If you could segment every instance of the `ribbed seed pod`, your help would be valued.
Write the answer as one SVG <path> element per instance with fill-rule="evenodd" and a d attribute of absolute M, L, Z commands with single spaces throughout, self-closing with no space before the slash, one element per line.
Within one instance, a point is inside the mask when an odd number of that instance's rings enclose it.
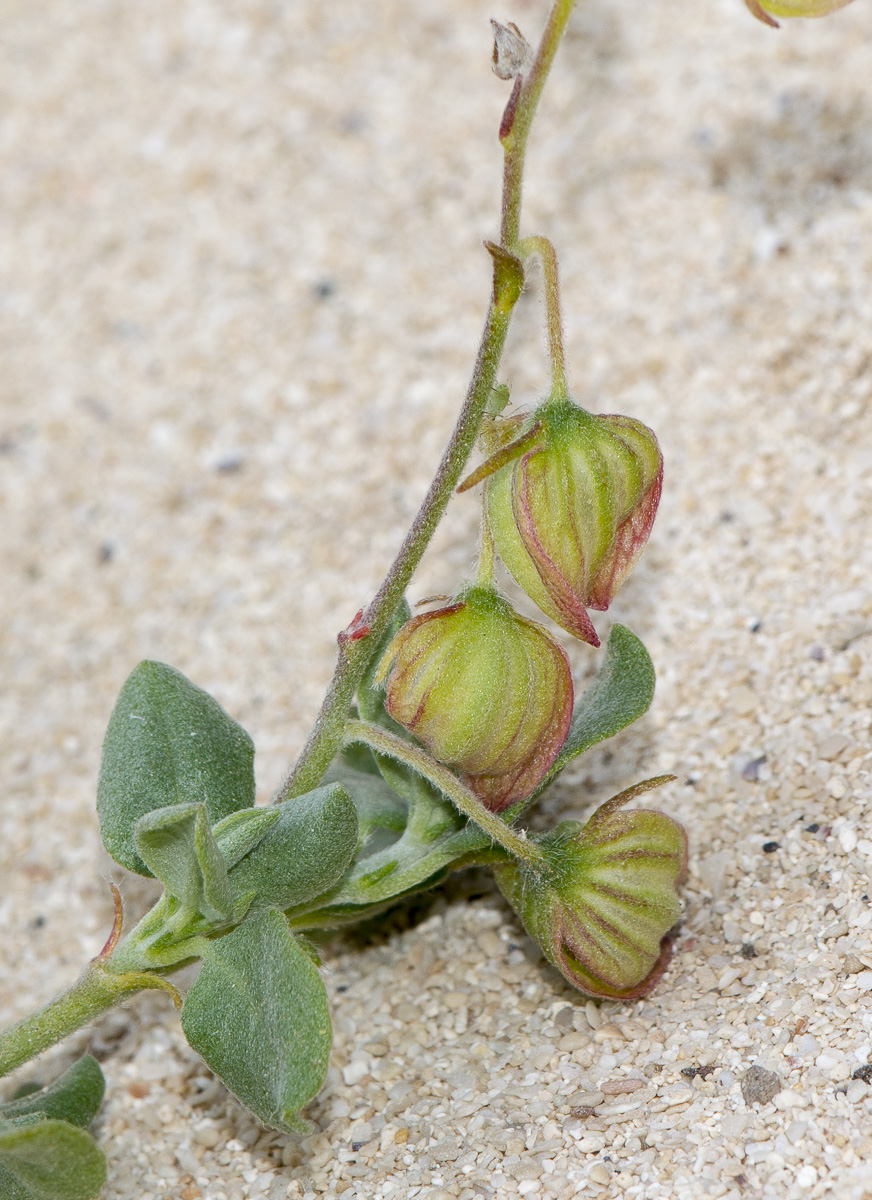
<path fill-rule="evenodd" d="M 575 986 L 587 995 L 630 999 L 644 994 L 654 986 L 668 964 L 672 946 L 667 935 L 679 917 L 680 905 L 677 889 L 686 872 L 687 840 L 682 826 L 661 812 L 650 810 L 619 811 L 623 804 L 655 781 L 649 781 L 603 804 L 584 827 L 568 821 L 537 842 L 551 871 L 534 873 L 517 863 L 494 868 L 499 887 L 520 916 L 528 933 L 539 943 L 548 960 Z"/>
<path fill-rule="evenodd" d="M 541 427 L 536 444 L 487 479 L 486 514 L 497 551 L 516 581 L 545 613 L 575 636 L 595 646 L 600 643 L 587 609 L 605 610 L 642 552 L 651 530 L 661 494 L 663 463 L 655 434 L 638 420 L 618 415 L 594 415 L 567 400 L 548 401 L 528 419 L 527 428 Z"/>
<path fill-rule="evenodd" d="M 466 589 L 448 606 L 411 618 L 392 640 L 379 667 L 377 679 L 386 684 L 386 707 L 391 716 L 416 736 L 437 760 L 458 770 L 467 784 L 496 813 L 530 794 L 551 767 L 568 733 L 574 694 L 566 653 L 541 626 L 519 615 L 492 587 L 477 586 Z"/>

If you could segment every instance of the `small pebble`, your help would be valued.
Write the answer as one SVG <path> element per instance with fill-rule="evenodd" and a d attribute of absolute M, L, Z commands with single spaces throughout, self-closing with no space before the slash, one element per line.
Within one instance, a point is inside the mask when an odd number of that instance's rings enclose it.
<path fill-rule="evenodd" d="M 765 1104 L 770 1102 L 782 1087 L 782 1081 L 779 1075 L 754 1064 L 741 1077 L 740 1083 L 742 1094 L 745 1101 L 749 1106 L 755 1103 Z"/>
<path fill-rule="evenodd" d="M 786 1135 L 788 1140 L 794 1145 L 803 1138 L 808 1128 L 808 1121 L 795 1121 L 787 1128 Z"/>
<path fill-rule="evenodd" d="M 369 1072 L 368 1063 L 361 1061 L 354 1061 L 342 1070 L 343 1079 L 346 1085 L 350 1087 L 360 1083 Z"/>
<path fill-rule="evenodd" d="M 605 1095 L 615 1095 L 631 1093 L 645 1086 L 645 1081 L 639 1078 L 630 1077 L 617 1079 L 607 1080 L 600 1084 L 600 1091 Z"/>
<path fill-rule="evenodd" d="M 590 1039 L 586 1034 L 575 1032 L 570 1032 L 561 1037 L 558 1042 L 558 1050 L 562 1052 L 571 1052 L 575 1050 L 580 1049 L 588 1044 Z"/>
<path fill-rule="evenodd" d="M 680 1074 L 685 1078 L 689 1079 L 700 1078 L 705 1080 L 718 1068 L 714 1065 L 705 1065 L 701 1066 L 694 1066 L 681 1069 Z"/>
<path fill-rule="evenodd" d="M 855 1104 L 865 1099 L 870 1093 L 869 1086 L 861 1079 L 854 1079 L 848 1085 L 845 1094 L 847 1099 L 851 1104 Z"/>
<path fill-rule="evenodd" d="M 840 846 L 845 853 L 850 853 L 856 848 L 858 840 L 856 832 L 853 829 L 845 828 L 840 831 L 838 838 Z"/>
<path fill-rule="evenodd" d="M 597 1184 L 605 1186 L 611 1181 L 611 1175 L 607 1167 L 601 1163 L 595 1163 L 591 1168 L 589 1172 L 589 1177 L 591 1181 Z"/>
<path fill-rule="evenodd" d="M 197 1144 L 209 1149 L 214 1148 L 218 1143 L 220 1139 L 219 1131 L 213 1126 L 209 1125 L 203 1125 L 194 1130 L 193 1141 Z"/>
<path fill-rule="evenodd" d="M 566 1006 L 559 1011 L 555 1018 L 555 1024 L 558 1029 L 571 1031 L 573 1027 L 575 1009 L 571 1006 Z"/>
<path fill-rule="evenodd" d="M 741 1137 L 745 1130 L 747 1123 L 747 1118 L 745 1114 L 741 1113 L 727 1113 L 721 1119 L 720 1126 L 722 1134 L 726 1137 L 731 1138 L 736 1138 Z"/>
<path fill-rule="evenodd" d="M 748 782 L 758 782 L 760 778 L 760 769 L 767 761 L 765 754 L 746 763 L 741 770 L 741 775 L 742 779 Z"/>
<path fill-rule="evenodd" d="M 850 744 L 850 739 L 845 735 L 838 733 L 831 733 L 823 736 L 817 744 L 817 752 L 819 758 L 830 761 L 838 757 Z"/>

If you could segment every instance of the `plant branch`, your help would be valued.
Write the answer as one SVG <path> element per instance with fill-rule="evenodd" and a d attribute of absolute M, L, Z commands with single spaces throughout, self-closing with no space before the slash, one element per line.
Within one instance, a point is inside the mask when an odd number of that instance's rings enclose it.
<path fill-rule="evenodd" d="M 527 141 L 542 91 L 575 4 L 575 0 L 555 0 L 531 67 L 526 76 L 518 76 L 515 89 L 504 117 L 501 138 L 505 153 L 501 235 L 501 243 L 508 251 L 515 252 L 519 238 L 523 179 Z"/>
<path fill-rule="evenodd" d="M 516 297 L 506 298 L 506 290 L 499 285 L 500 263 L 495 261 L 494 293 L 489 308 L 471 380 L 461 412 L 432 483 L 394 561 L 375 597 L 339 638 L 338 662 L 314 727 L 298 761 L 276 795 L 277 803 L 316 787 L 341 744 L 355 693 L 376 645 L 387 628 L 460 479 L 476 439 L 494 386 Z M 501 237 L 503 247 L 514 253 L 518 241 L 524 162 L 528 135 L 544 85 L 576 0 L 556 0 L 528 75 L 518 77 L 500 133 L 505 155 L 503 182 Z"/>
<path fill-rule="evenodd" d="M 0 1078 L 61 1040 L 127 997 L 147 988 L 156 988 L 169 991 L 176 1000 L 179 994 L 169 981 L 147 973 L 114 974 L 103 969 L 100 959 L 91 962 L 77 981 L 65 992 L 0 1035 Z"/>
<path fill-rule="evenodd" d="M 377 725 L 357 720 L 349 720 L 345 732 L 345 744 L 362 742 L 378 752 L 387 755 L 408 766 L 424 777 L 450 799 L 460 811 L 514 857 L 534 868 L 545 863 L 545 859 L 538 846 L 507 826 L 501 818 L 487 809 L 480 800 L 450 769 L 434 760 L 427 752 Z"/>

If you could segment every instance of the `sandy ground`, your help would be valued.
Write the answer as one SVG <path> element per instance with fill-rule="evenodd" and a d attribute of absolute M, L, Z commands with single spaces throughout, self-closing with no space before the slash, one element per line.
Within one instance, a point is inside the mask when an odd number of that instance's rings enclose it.
<path fill-rule="evenodd" d="M 588 0 L 575 17 L 536 129 L 524 229 L 550 235 L 561 253 L 573 387 L 594 407 L 637 415 L 658 430 L 667 460 L 667 488 L 648 554 L 610 612 L 647 641 L 659 673 L 651 715 L 583 763 L 544 804 L 538 822 L 584 811 L 635 779 L 670 769 L 679 776 L 660 803 L 688 825 L 694 850 L 675 965 L 652 997 L 631 1006 L 586 1003 L 545 967 L 485 877 L 462 881 L 412 918 L 327 952 L 327 978 L 336 1017 L 334 1068 L 310 1114 L 320 1132 L 300 1145 L 258 1130 L 189 1052 L 164 999 L 141 998 L 29 1072 L 49 1076 L 86 1045 L 101 1055 L 111 1088 L 98 1129 L 111 1161 L 106 1200 L 222 1200 L 603 1197 L 870 1197 L 872 1189 L 872 1087 L 851 1075 L 869 1059 L 872 1021 L 870 702 L 872 698 L 872 301 L 872 114 L 867 97 L 872 14 L 863 0 L 829 20 L 766 30 L 735 0 L 680 7 Z M 422 495 L 466 386 L 490 277 L 481 239 L 494 234 L 500 158 L 495 132 L 507 88 L 489 73 L 489 15 L 539 29 L 544 3 L 431 0 L 142 0 L 0 0 L 0 734 L 2 738 L 0 1015 L 11 1020 L 70 981 L 103 941 L 112 915 L 106 880 L 122 876 L 101 853 L 92 803 L 102 736 L 117 690 L 140 657 L 162 658 L 214 693 L 256 739 L 260 796 L 266 799 L 302 743 L 331 669 L 334 636 L 373 591 Z M 471 495 L 455 503 L 412 594 L 450 590 L 471 566 L 477 510 Z M 531 402 L 546 382 L 536 293 L 521 304 L 505 368 L 517 403 Z M 768 1103 L 748 1103 L 740 1087 L 752 1065 L 778 1073 L 783 1089 Z M 143 910 L 149 888 L 123 878 L 131 912 Z M 573 657 L 581 680 L 597 656 L 580 647 Z"/>

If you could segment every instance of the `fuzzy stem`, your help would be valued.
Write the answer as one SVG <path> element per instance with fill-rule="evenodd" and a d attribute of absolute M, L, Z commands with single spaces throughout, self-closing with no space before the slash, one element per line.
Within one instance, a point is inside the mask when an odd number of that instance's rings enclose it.
<path fill-rule="evenodd" d="M 487 809 L 476 795 L 446 767 L 435 760 L 425 751 L 377 725 L 357 720 L 349 720 L 345 732 L 345 744 L 362 742 L 378 752 L 387 755 L 408 766 L 428 780 L 454 803 L 456 807 L 493 840 L 515 857 L 534 869 L 545 864 L 545 858 L 538 846 L 507 826 L 501 818 Z"/>
<path fill-rule="evenodd" d="M 568 399 L 568 394 L 560 299 L 558 262 L 553 244 L 545 236 L 536 235 L 524 239 L 519 245 L 519 253 L 523 259 L 536 254 L 541 260 L 543 272 L 547 327 L 551 368 L 551 397 L 555 399 Z"/>
<path fill-rule="evenodd" d="M 61 1040 L 127 997 L 147 988 L 158 988 L 178 994 L 171 984 L 159 977 L 144 973 L 114 974 L 103 969 L 98 959 L 90 962 L 81 977 L 65 992 L 0 1035 L 0 1078 Z"/>
<path fill-rule="evenodd" d="M 491 301 L 471 382 L 461 412 L 437 471 L 421 507 L 393 563 L 375 597 L 345 634 L 340 635 L 337 666 L 313 729 L 298 761 L 276 795 L 277 803 L 316 787 L 339 749 L 356 690 L 375 648 L 388 625 L 463 473 L 491 397 L 514 305 Z M 521 212 L 524 159 L 529 132 L 543 87 L 576 0 L 556 0 L 528 75 L 518 80 L 507 110 L 512 118 L 500 133 L 505 153 L 501 233 L 502 245 L 513 252 L 517 244 Z"/>
<path fill-rule="evenodd" d="M 460 478 L 475 441 L 491 393 L 509 325 L 510 314 L 499 313 L 491 303 L 472 381 L 458 421 L 424 501 L 390 569 L 377 593 L 356 624 L 358 629 L 367 629 L 364 636 L 340 636 L 337 666 L 315 725 L 299 760 L 277 794 L 276 803 L 316 787 L 340 746 L 351 704 L 362 676 L 404 593 Z"/>
<path fill-rule="evenodd" d="M 501 235 L 501 244 L 512 253 L 516 251 L 519 237 L 524 166 L 528 136 L 543 88 L 575 4 L 575 0 L 556 0 L 552 8 L 531 68 L 525 77 L 521 78 L 517 94 L 509 103 L 513 109 L 509 121 L 504 116 L 504 131 L 501 138 L 505 153 Z"/>
<path fill-rule="evenodd" d="M 485 587 L 493 587 L 495 575 L 495 551 L 493 539 L 485 510 L 481 515 L 479 560 L 475 585 Z"/>

